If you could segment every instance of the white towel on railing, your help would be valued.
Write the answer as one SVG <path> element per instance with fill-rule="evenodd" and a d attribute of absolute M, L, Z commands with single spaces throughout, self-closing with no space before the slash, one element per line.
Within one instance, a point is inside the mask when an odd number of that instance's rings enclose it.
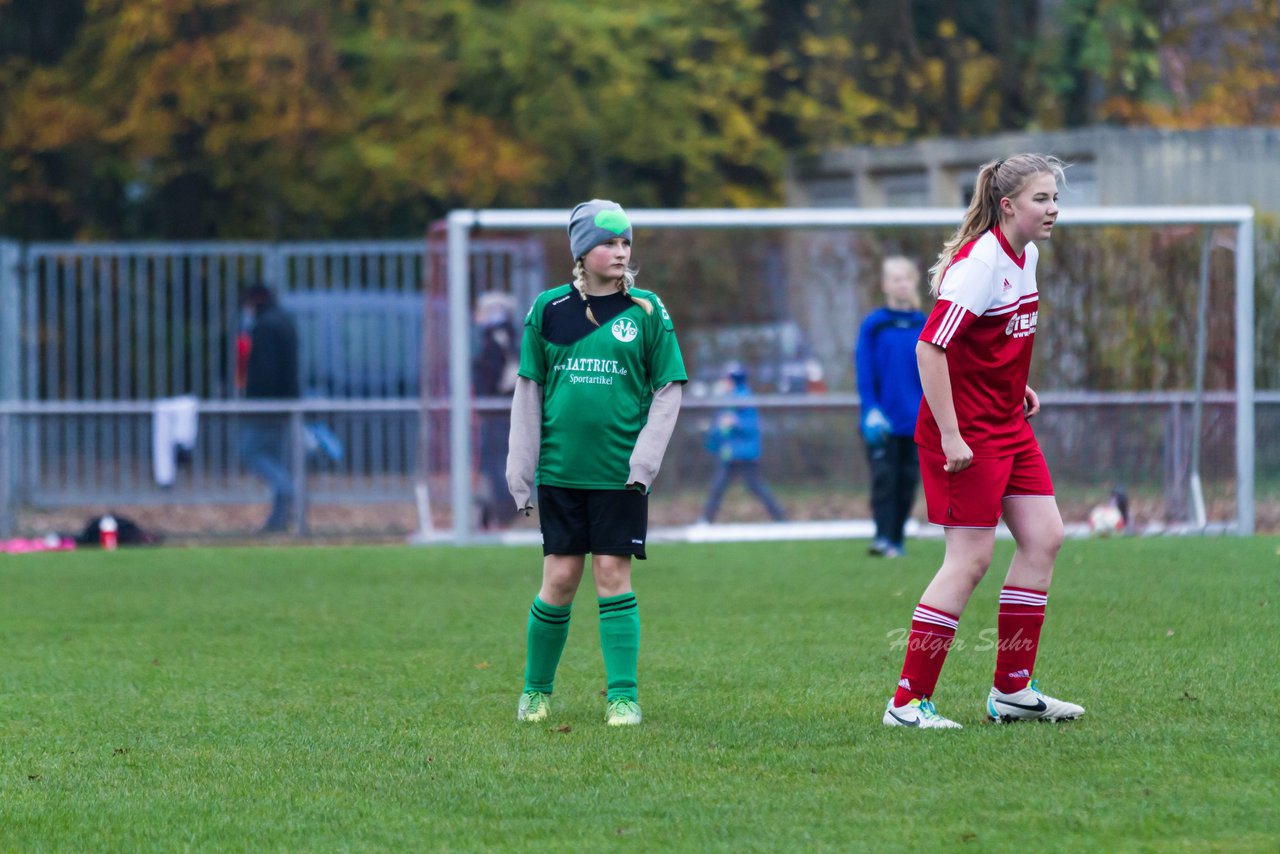
<path fill-rule="evenodd" d="M 197 435 L 198 413 L 198 400 L 193 394 L 175 397 L 158 399 L 154 402 L 153 419 L 153 472 L 156 483 L 162 487 L 172 486 L 175 479 L 176 457 L 179 448 L 189 451 L 193 451 Z"/>

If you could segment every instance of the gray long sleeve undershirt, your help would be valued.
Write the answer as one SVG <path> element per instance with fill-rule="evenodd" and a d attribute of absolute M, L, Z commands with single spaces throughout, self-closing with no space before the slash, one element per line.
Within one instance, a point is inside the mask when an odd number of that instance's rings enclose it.
<path fill-rule="evenodd" d="M 676 422 L 682 400 L 683 383 L 673 382 L 664 386 L 656 392 L 650 407 L 647 420 L 638 437 L 630 459 L 630 470 L 627 487 L 638 485 L 647 493 L 657 475 Z"/>
<path fill-rule="evenodd" d="M 527 378 L 518 377 L 514 393 L 506 474 L 509 489 L 519 510 L 527 511 L 530 507 L 541 439 L 542 409 L 542 387 Z M 640 433 L 630 459 L 628 487 L 638 486 L 647 492 L 657 475 L 676 422 L 682 400 L 683 383 L 673 382 L 664 386 L 655 393 L 646 424 Z"/>
<path fill-rule="evenodd" d="M 526 512 L 532 506 L 531 499 L 540 448 L 542 416 L 542 386 L 524 377 L 517 377 L 514 391 L 506 473 L 509 490 L 516 503 L 518 510 Z"/>

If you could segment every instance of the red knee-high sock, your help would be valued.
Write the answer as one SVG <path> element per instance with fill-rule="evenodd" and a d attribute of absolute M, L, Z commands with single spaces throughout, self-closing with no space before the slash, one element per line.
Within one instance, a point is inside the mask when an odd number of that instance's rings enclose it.
<path fill-rule="evenodd" d="M 1047 592 L 1005 585 L 999 594 L 998 641 L 994 679 L 995 689 L 1005 693 L 1013 693 L 1026 687 L 1032 676 L 1046 608 Z"/>
<path fill-rule="evenodd" d="M 958 626 L 958 617 L 920 603 L 914 611 L 903 668 L 893 702 L 894 706 L 902 706 L 914 699 L 931 696 L 952 643 Z"/>

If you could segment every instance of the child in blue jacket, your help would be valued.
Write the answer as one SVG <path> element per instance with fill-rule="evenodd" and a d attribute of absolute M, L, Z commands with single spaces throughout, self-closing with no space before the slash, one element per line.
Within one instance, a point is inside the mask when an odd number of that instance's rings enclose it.
<path fill-rule="evenodd" d="M 705 445 L 719 460 L 701 520 L 704 524 L 714 521 L 725 492 L 735 478 L 742 477 L 745 485 L 761 500 L 773 521 L 782 521 L 786 516 L 763 480 L 760 473 L 761 437 L 758 411 L 752 406 L 734 406 L 718 413 L 706 436 Z M 751 395 L 745 368 L 737 363 L 730 363 L 726 370 L 726 377 L 732 385 L 731 396 L 749 399 Z"/>

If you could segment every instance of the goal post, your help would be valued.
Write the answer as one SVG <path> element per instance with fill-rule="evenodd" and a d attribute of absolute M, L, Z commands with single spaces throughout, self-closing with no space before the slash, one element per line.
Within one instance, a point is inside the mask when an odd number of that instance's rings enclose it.
<path fill-rule="evenodd" d="M 1254 210 L 1247 206 L 1162 206 L 1066 207 L 1059 216 L 1059 226 L 1196 226 L 1234 229 L 1234 300 L 1235 356 L 1234 360 L 1235 482 L 1236 515 L 1233 532 L 1246 537 L 1255 531 L 1255 461 Z M 448 267 L 447 271 L 449 446 L 450 502 L 452 506 L 452 540 L 461 544 L 474 540 L 471 423 L 473 408 L 470 370 L 472 294 L 469 246 L 475 231 L 513 232 L 565 230 L 567 213 L 558 209 L 453 210 L 446 221 Z M 768 229 L 839 230 L 950 228 L 959 222 L 964 212 L 957 208 L 781 208 L 773 209 L 628 209 L 628 216 L 637 229 Z M 1053 274 L 1050 270 L 1041 277 L 1051 283 Z"/>

